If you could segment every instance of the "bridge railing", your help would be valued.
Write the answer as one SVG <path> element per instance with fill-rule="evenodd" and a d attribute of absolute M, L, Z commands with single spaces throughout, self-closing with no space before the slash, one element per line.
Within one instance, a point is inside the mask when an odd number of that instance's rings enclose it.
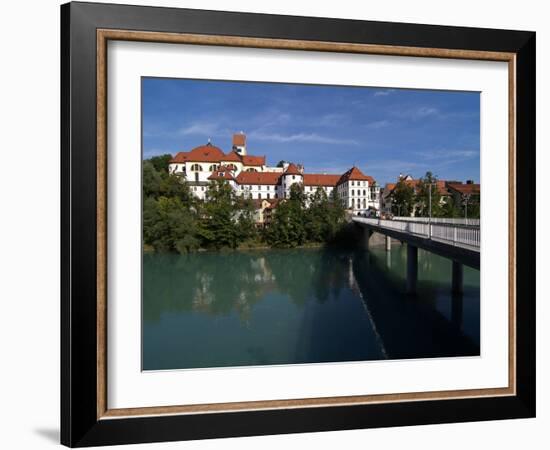
<path fill-rule="evenodd" d="M 374 225 L 379 227 L 398 231 L 430 239 L 444 242 L 452 245 L 479 248 L 480 244 L 480 231 L 479 227 L 466 226 L 458 224 L 437 224 L 424 222 L 392 220 L 388 220 L 375 218 L 367 218 L 355 216 L 353 220 L 357 222 Z"/>
<path fill-rule="evenodd" d="M 436 224 L 443 224 L 464 225 L 478 227 L 480 226 L 480 219 L 453 218 L 431 218 L 431 222 L 431 223 Z M 427 217 L 419 217 L 399 216 L 395 216 L 392 220 L 400 221 L 421 222 L 426 223 L 430 222 L 430 219 Z"/>

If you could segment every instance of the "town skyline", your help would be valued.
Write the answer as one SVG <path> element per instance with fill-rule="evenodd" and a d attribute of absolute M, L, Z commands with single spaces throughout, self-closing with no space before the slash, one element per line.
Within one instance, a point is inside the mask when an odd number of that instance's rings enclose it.
<path fill-rule="evenodd" d="M 379 185 L 394 182 L 400 173 L 420 177 L 430 170 L 441 179 L 479 181 L 479 93 L 331 86 L 143 78 L 143 158 L 169 153 L 174 156 L 177 152 L 187 151 L 210 142 L 225 152 L 231 151 L 233 134 L 241 131 L 246 134 L 249 154 L 266 157 L 270 165 L 276 165 L 280 160 L 303 164 L 308 172 L 333 174 L 344 172 L 353 166 L 374 177 Z"/>

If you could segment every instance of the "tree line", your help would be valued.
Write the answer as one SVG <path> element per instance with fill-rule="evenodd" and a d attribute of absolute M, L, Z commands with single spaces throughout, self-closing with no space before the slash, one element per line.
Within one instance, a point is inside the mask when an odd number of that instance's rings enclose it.
<path fill-rule="evenodd" d="M 465 196 L 460 201 L 456 201 L 454 195 L 447 195 L 443 196 L 437 187 L 437 177 L 428 171 L 425 176 L 420 178 L 418 183 L 415 188 L 402 179 L 397 183 L 393 191 L 391 209 L 393 214 L 397 216 L 403 216 L 428 217 L 430 213 L 430 199 L 431 201 L 431 213 L 432 217 L 452 218 L 480 218 L 480 195 L 476 194 Z"/>
<path fill-rule="evenodd" d="M 168 165 L 172 155 L 161 155 L 143 161 L 143 243 L 158 252 L 173 252 L 186 253 L 203 249 L 241 248 L 266 246 L 281 248 L 291 248 L 314 243 L 318 244 L 331 243 L 338 239 L 346 223 L 344 210 L 334 192 L 329 198 L 320 187 L 308 200 L 301 185 L 293 185 L 288 199 L 279 202 L 268 227 L 258 228 L 255 223 L 255 206 L 251 199 L 238 195 L 225 180 L 210 181 L 205 200 L 201 200 L 193 195 L 187 183 L 181 177 L 168 174 Z"/>

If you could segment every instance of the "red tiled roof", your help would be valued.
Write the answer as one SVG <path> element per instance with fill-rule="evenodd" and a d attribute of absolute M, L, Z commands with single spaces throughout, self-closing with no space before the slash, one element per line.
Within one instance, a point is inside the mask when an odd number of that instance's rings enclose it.
<path fill-rule="evenodd" d="M 266 200 L 271 204 L 265 209 L 275 209 L 280 201 L 280 199 L 270 199 Z"/>
<path fill-rule="evenodd" d="M 342 175 L 338 183 L 339 184 L 345 182 L 349 180 L 355 181 L 359 180 L 360 181 L 367 181 L 373 185 L 376 181 L 370 176 L 363 174 L 360 169 L 354 166 Z"/>
<path fill-rule="evenodd" d="M 473 184 L 451 183 L 447 183 L 447 187 L 458 192 L 463 195 L 468 194 L 479 194 L 480 192 L 480 184 Z"/>
<path fill-rule="evenodd" d="M 311 186 L 336 186 L 341 176 L 339 175 L 315 174 L 304 174 L 304 185 Z"/>
<path fill-rule="evenodd" d="M 244 155 L 246 156 L 242 156 L 242 163 L 246 166 L 261 166 L 265 165 L 265 156 L 254 156 Z"/>
<path fill-rule="evenodd" d="M 285 172 L 284 171 L 285 175 L 301 175 L 301 173 L 298 168 L 294 163 L 290 163 Z"/>
<path fill-rule="evenodd" d="M 436 182 L 437 188 L 441 196 L 442 195 L 448 195 L 447 184 L 445 180 L 437 180 Z M 421 179 L 414 179 L 410 180 L 401 180 L 400 182 L 413 188 L 413 189 L 417 189 L 421 182 Z M 385 186 L 393 191 L 399 182 L 397 183 L 390 183 Z"/>
<path fill-rule="evenodd" d="M 260 185 L 277 185 L 279 181 L 281 174 L 276 172 L 242 172 L 237 176 L 236 181 L 240 184 L 246 184 L 253 185 L 251 184 Z"/>
<path fill-rule="evenodd" d="M 245 146 L 246 142 L 246 135 L 242 133 L 238 133 L 233 135 L 233 146 Z"/>
<path fill-rule="evenodd" d="M 257 209 L 261 208 L 264 203 L 268 203 L 267 204 L 264 209 L 272 209 L 276 204 L 278 201 L 278 199 L 269 199 L 263 198 L 261 199 L 252 199 L 252 203 L 256 209 Z"/>
<path fill-rule="evenodd" d="M 222 161 L 241 162 L 241 158 L 236 152 L 232 151 L 230 152 L 228 152 L 225 156 L 221 158 Z"/>
<path fill-rule="evenodd" d="M 224 172 L 220 173 L 219 172 L 215 172 L 207 178 L 209 179 L 207 180 L 218 180 L 222 179 L 230 181 L 230 180 L 234 180 L 233 179 L 232 175 L 228 172 Z"/>
<path fill-rule="evenodd" d="M 214 171 L 208 178 L 210 180 L 217 180 L 221 179 L 228 180 L 234 180 L 234 178 L 230 169 L 225 166 L 221 166 L 218 170 Z"/>
<path fill-rule="evenodd" d="M 178 152 L 175 157 L 174 157 L 168 162 L 171 163 L 185 163 L 187 159 L 187 156 L 189 152 Z"/>
<path fill-rule="evenodd" d="M 448 193 L 448 189 L 447 189 L 445 180 L 437 180 L 436 182 L 437 188 L 440 194 L 443 195 L 447 195 Z"/>
<path fill-rule="evenodd" d="M 179 152 L 169 163 L 195 162 L 220 162 L 221 158 L 223 158 L 224 154 L 222 150 L 212 144 L 208 143 L 208 144 L 201 146 L 195 148 L 188 152 Z"/>

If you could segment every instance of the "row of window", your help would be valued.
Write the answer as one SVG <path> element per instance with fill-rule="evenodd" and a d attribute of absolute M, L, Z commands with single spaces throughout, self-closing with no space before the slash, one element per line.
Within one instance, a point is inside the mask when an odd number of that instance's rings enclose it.
<path fill-rule="evenodd" d="M 367 209 L 367 203 L 366 199 L 356 199 L 358 200 L 352 198 L 351 201 L 351 207 L 354 208 L 357 206 L 357 208 L 361 208 L 361 203 L 363 208 Z M 205 187 L 203 186 L 197 187 L 195 186 L 191 187 L 191 188 L 193 192 L 198 192 L 199 190 L 203 192 L 205 191 Z M 270 193 L 267 193 L 265 197 L 262 196 L 262 193 L 258 193 L 256 198 L 259 199 L 270 199 L 271 197 Z M 273 198 L 276 199 L 278 198 L 278 194 L 276 193 L 275 192 Z M 283 197 L 286 198 L 286 192 Z M 254 198 L 254 195 L 251 195 L 251 198 Z"/>
<path fill-rule="evenodd" d="M 264 186 L 266 187 L 266 190 L 275 190 L 276 188 L 276 186 L 265 185 L 253 185 L 255 186 L 249 185 L 244 185 L 243 184 L 242 189 L 249 190 L 255 189 L 262 190 Z"/>
<path fill-rule="evenodd" d="M 190 170 L 195 172 L 199 172 L 203 171 L 203 167 L 199 164 L 192 164 Z M 208 169 L 209 172 L 213 172 L 219 169 L 220 165 L 217 165 L 213 164 L 215 165 L 210 165 Z M 233 171 L 237 171 L 237 167 L 233 164 L 230 164 L 226 166 L 226 167 Z M 248 168 L 244 171 L 247 172 L 257 172 L 257 169 L 253 168 Z M 185 170 L 184 166 L 182 166 L 182 170 Z"/>
<path fill-rule="evenodd" d="M 368 208 L 367 207 L 366 199 L 357 199 L 357 203 L 356 204 L 355 199 L 351 199 L 351 207 L 354 208 L 355 208 L 357 204 L 357 208 L 361 208 L 361 202 L 362 204 L 362 208 L 364 209 Z"/>

